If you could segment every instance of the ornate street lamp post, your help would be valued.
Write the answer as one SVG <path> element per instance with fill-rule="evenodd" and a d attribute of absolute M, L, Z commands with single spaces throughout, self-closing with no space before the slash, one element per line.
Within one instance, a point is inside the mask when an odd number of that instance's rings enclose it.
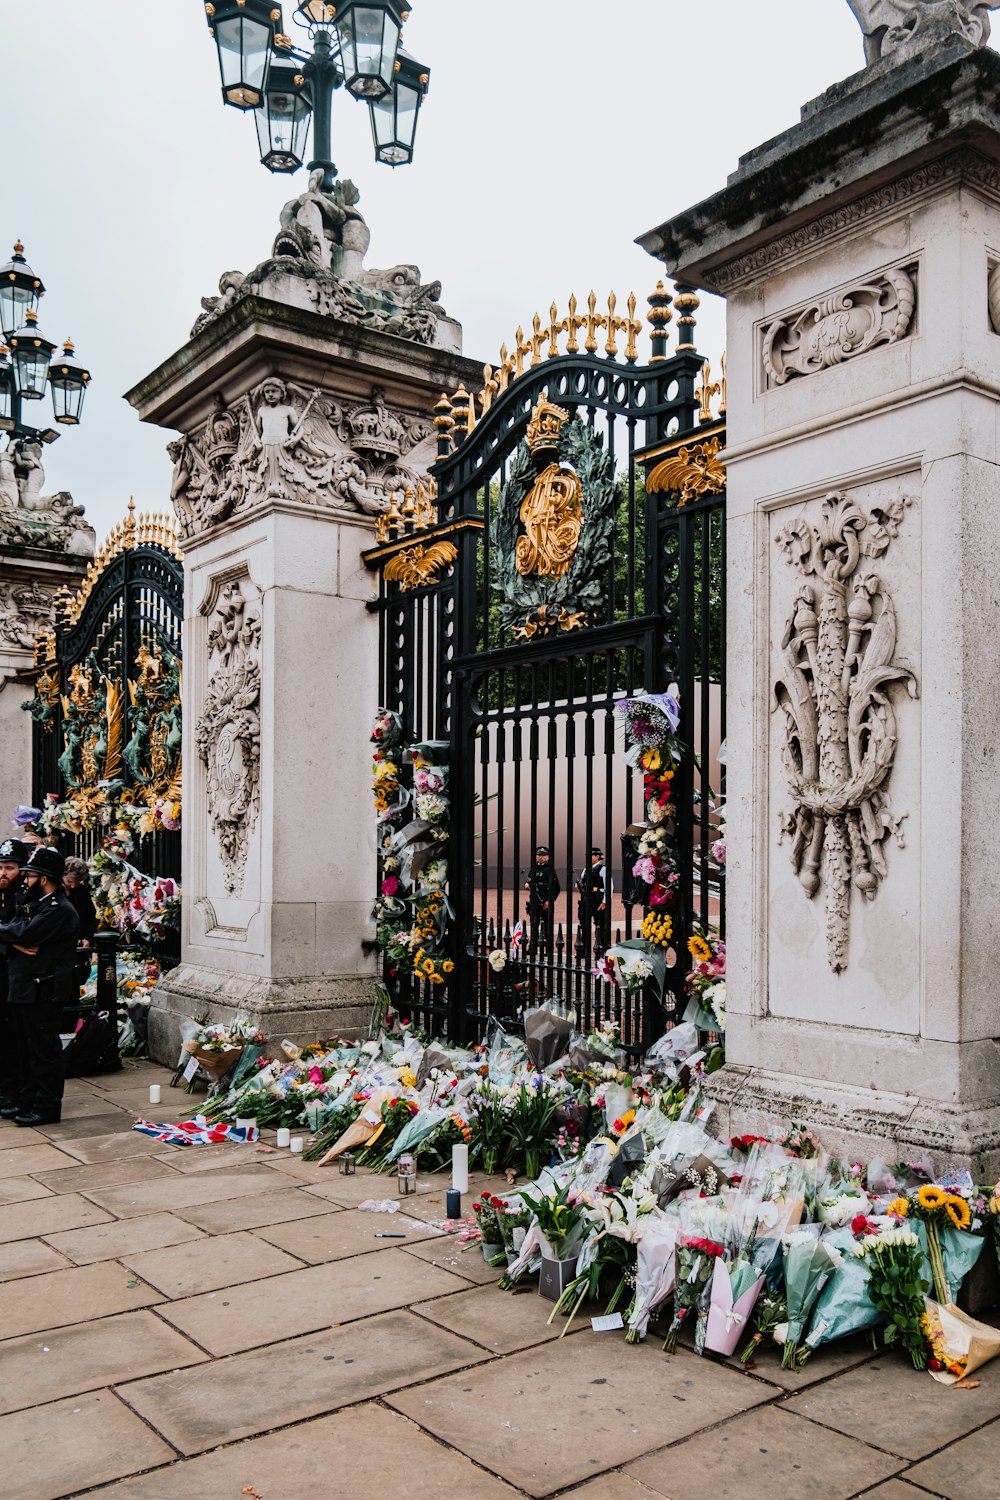
<path fill-rule="evenodd" d="M 418 113 L 429 84 L 429 70 L 407 55 L 400 46 L 401 31 L 409 12 L 402 0 L 361 3 L 350 0 L 301 0 L 294 10 L 295 22 L 308 33 L 312 50 L 299 50 L 282 30 L 281 7 L 262 0 L 210 0 L 205 6 L 209 27 L 216 42 L 224 102 L 236 108 L 255 112 L 261 162 L 274 173 L 290 173 L 304 164 L 310 115 L 313 122 L 313 156 L 308 169 L 323 171 L 322 190 L 331 191 L 338 172 L 331 155 L 332 94 L 341 87 L 368 104 L 377 160 L 393 167 L 412 161 Z"/>
<path fill-rule="evenodd" d="M 25 260 L 22 243 L 16 242 L 11 260 L 0 268 L 0 431 L 7 434 L 9 445 L 24 441 L 51 443 L 60 435 L 50 427 L 39 428 L 27 423 L 25 403 L 42 399 L 48 386 L 51 390 L 55 422 L 62 425 L 78 425 L 90 374 L 75 358 L 72 340 L 66 339 L 61 356 L 54 357 L 57 346 L 45 336 L 38 324 L 38 304 L 46 289 Z"/>

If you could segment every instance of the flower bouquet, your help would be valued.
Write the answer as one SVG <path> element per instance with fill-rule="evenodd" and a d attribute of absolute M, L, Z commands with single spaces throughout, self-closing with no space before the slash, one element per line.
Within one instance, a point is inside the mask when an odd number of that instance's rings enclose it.
<path fill-rule="evenodd" d="M 593 970 L 596 975 L 609 981 L 629 993 L 640 990 L 652 980 L 658 994 L 662 993 L 666 969 L 666 958 L 663 949 L 651 949 L 646 939 L 627 939 L 608 948 Z"/>
<path fill-rule="evenodd" d="M 927 1367 L 934 1379 L 943 1384 L 952 1385 L 960 1382 L 1000 1353 L 1000 1330 L 975 1320 L 953 1304 L 942 1305 L 928 1298 L 925 1302 L 924 1312 L 920 1326 L 928 1347 Z"/>
<path fill-rule="evenodd" d="M 511 1095 L 509 1113 L 509 1135 L 516 1162 L 523 1162 L 527 1177 L 533 1181 L 538 1177 L 545 1158 L 551 1153 L 554 1134 L 553 1124 L 559 1099 L 559 1092 L 546 1078 L 538 1074 L 520 1083 Z"/>
<path fill-rule="evenodd" d="M 829 1277 L 842 1261 L 842 1253 L 821 1236 L 822 1225 L 811 1223 L 785 1236 L 783 1240 L 783 1255 L 787 1319 L 784 1325 L 775 1330 L 775 1338 L 784 1344 L 782 1366 L 788 1369 L 800 1369 L 809 1351 L 803 1340 L 805 1327 L 814 1305 Z"/>
<path fill-rule="evenodd" d="M 501 1164 L 509 1138 L 509 1118 L 506 1098 L 498 1089 L 484 1081 L 482 1088 L 469 1099 L 470 1122 L 480 1146 L 483 1168 L 487 1175 L 494 1175 Z"/>
<path fill-rule="evenodd" d="M 502 1266 L 506 1259 L 500 1225 L 499 1215 L 504 1206 L 504 1200 L 486 1190 L 472 1206 L 480 1233 L 483 1257 L 490 1266 Z"/>
<path fill-rule="evenodd" d="M 665 1352 L 676 1352 L 678 1335 L 686 1319 L 693 1311 L 696 1317 L 695 1352 L 702 1353 L 705 1346 L 711 1282 L 714 1274 L 714 1262 L 725 1253 L 723 1244 L 698 1236 L 685 1236 L 678 1241 L 676 1251 L 676 1277 L 674 1295 L 674 1315 L 663 1346 Z"/>
<path fill-rule="evenodd" d="M 678 1227 L 662 1215 L 657 1215 L 638 1242 L 634 1293 L 626 1318 L 628 1329 L 626 1337 L 628 1343 L 640 1343 L 645 1336 L 650 1319 L 656 1310 L 674 1290 L 676 1269 L 676 1251 Z"/>
<path fill-rule="evenodd" d="M 922 1370 L 927 1366 L 928 1352 L 922 1324 L 926 1291 L 930 1289 L 921 1275 L 922 1252 L 919 1238 L 910 1230 L 896 1226 L 889 1228 L 876 1228 L 874 1233 L 865 1233 L 855 1249 L 855 1255 L 864 1261 L 869 1271 L 869 1291 L 872 1302 L 885 1319 L 884 1339 L 887 1346 L 899 1342 L 909 1355 L 915 1369 Z"/>

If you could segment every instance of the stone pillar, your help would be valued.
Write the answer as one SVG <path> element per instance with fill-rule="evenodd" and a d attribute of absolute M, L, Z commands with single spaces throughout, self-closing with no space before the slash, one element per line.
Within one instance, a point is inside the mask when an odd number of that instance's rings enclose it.
<path fill-rule="evenodd" d="M 301 224 L 291 214 L 286 208 L 274 258 L 246 277 L 229 272 L 187 345 L 127 396 L 142 418 L 184 434 L 169 450 L 175 462 L 173 497 L 183 525 L 185 576 L 183 881 L 182 964 L 160 983 L 150 1019 L 150 1051 L 163 1061 L 175 1058 L 180 1016 L 249 1014 L 274 1038 L 302 1042 L 367 1026 L 374 994 L 375 962 L 364 950 L 374 892 L 375 840 L 367 737 L 378 698 L 378 622 L 367 606 L 378 592 L 359 555 L 372 542 L 375 517 L 424 475 L 435 456 L 432 408 L 441 395 L 482 371 L 459 354 L 461 329 L 442 314 L 412 266 L 344 283 L 316 259 Z"/>
<path fill-rule="evenodd" d="M 800 124 L 743 158 L 723 191 L 640 239 L 679 281 L 726 295 L 728 332 L 728 694 L 727 1065 L 716 1081 L 735 1132 L 806 1120 L 837 1148 L 901 1159 L 925 1148 L 992 1181 L 1000 1167 L 1000 1054 L 995 952 L 1000 926 L 995 820 L 1000 794 L 1000 581 L 1000 407 L 1000 57 L 956 38 L 927 50 L 900 48 L 805 107 Z"/>

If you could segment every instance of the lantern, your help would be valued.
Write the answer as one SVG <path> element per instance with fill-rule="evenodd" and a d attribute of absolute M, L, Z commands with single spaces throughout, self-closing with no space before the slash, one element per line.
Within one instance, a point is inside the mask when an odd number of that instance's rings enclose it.
<path fill-rule="evenodd" d="M 37 324 L 37 314 L 29 309 L 25 316 L 25 325 L 11 336 L 10 342 L 13 353 L 13 365 L 17 391 L 22 398 L 32 400 L 41 399 L 45 394 L 49 365 L 56 346 L 43 335 Z"/>
<path fill-rule="evenodd" d="M 312 105 L 304 86 L 304 80 L 297 63 L 275 56 L 271 62 L 263 104 L 255 113 L 261 161 L 271 171 L 277 173 L 293 173 L 303 164 Z"/>
<path fill-rule="evenodd" d="M 23 254 L 24 246 L 19 241 L 14 245 L 12 259 L 0 269 L 0 330 L 4 339 L 9 340 L 15 331 L 23 328 L 26 312 L 37 312 L 39 300 L 44 293 L 44 286 L 27 263 Z"/>
<path fill-rule="evenodd" d="M 11 430 L 13 426 L 13 408 L 15 391 L 13 370 L 8 356 L 9 352 L 5 346 L 0 343 L 0 430 Z"/>
<path fill-rule="evenodd" d="M 276 26 L 280 27 L 281 11 L 268 0 L 211 0 L 204 8 L 217 46 L 224 102 L 242 110 L 257 109 L 262 105 L 268 76 L 270 52 Z"/>
<path fill-rule="evenodd" d="M 91 375 L 75 358 L 73 341 L 66 339 L 61 357 L 52 362 L 48 376 L 52 392 L 53 405 L 56 422 L 65 425 L 78 425 L 86 391 Z"/>
<path fill-rule="evenodd" d="M 400 49 L 392 89 L 384 99 L 369 104 L 376 160 L 394 167 L 412 162 L 419 109 L 428 89 L 429 70 Z"/>
<path fill-rule="evenodd" d="M 379 4 L 345 3 L 338 8 L 336 19 L 346 86 L 355 97 L 371 101 L 383 98 L 390 93 L 403 21 L 409 13 L 397 0 Z"/>

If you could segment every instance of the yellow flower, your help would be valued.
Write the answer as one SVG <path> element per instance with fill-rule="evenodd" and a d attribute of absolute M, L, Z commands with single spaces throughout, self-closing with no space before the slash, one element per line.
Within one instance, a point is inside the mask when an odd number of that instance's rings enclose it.
<path fill-rule="evenodd" d="M 923 1185 L 916 1194 L 918 1204 L 926 1210 L 935 1210 L 944 1206 L 949 1196 L 943 1189 L 935 1185 Z"/>
<path fill-rule="evenodd" d="M 907 1199 L 903 1197 L 898 1197 L 888 1205 L 887 1213 L 901 1218 L 907 1217 L 909 1213 L 909 1203 Z"/>
<path fill-rule="evenodd" d="M 398 1082 L 405 1087 L 416 1087 L 416 1077 L 410 1068 L 406 1067 L 401 1070 L 398 1076 Z"/>
<path fill-rule="evenodd" d="M 971 1212 L 967 1201 L 959 1195 L 949 1195 L 945 1204 L 945 1208 L 948 1215 L 955 1227 L 963 1230 L 968 1228 L 971 1223 Z"/>
<path fill-rule="evenodd" d="M 699 935 L 693 935 L 689 940 L 688 945 L 689 951 L 696 962 L 710 962 L 712 955 L 712 951 L 708 943 Z"/>
<path fill-rule="evenodd" d="M 422 968 L 427 975 L 432 975 L 434 972 L 434 965 L 433 960 L 428 958 L 423 961 Z"/>
<path fill-rule="evenodd" d="M 451 973 L 454 969 L 454 962 L 449 959 L 443 962 L 441 967 L 444 973 Z"/>

